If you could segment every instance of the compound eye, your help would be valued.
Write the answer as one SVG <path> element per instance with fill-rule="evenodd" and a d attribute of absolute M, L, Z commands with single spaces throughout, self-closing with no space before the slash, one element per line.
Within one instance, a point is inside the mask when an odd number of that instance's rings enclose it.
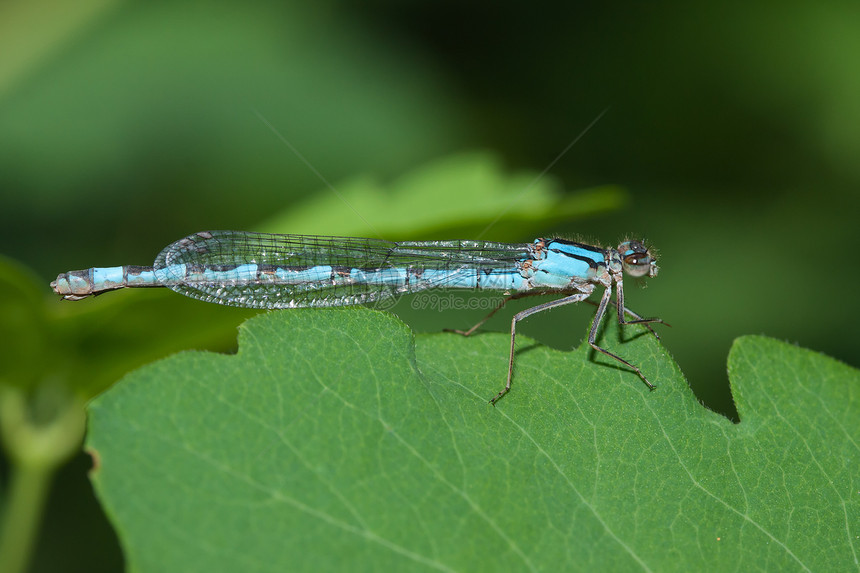
<path fill-rule="evenodd" d="M 656 275 L 657 269 L 654 258 L 646 247 L 640 241 L 629 241 L 619 245 L 619 252 L 622 257 L 622 262 L 625 272 L 633 277 L 637 277 L 648 276 L 652 277 Z"/>
<path fill-rule="evenodd" d="M 623 264 L 625 272 L 633 277 L 639 277 L 647 275 L 650 273 L 650 266 L 651 258 L 645 253 L 633 253 L 635 254 L 626 255 L 623 259 Z"/>
<path fill-rule="evenodd" d="M 624 256 L 624 264 L 631 266 L 649 265 L 651 261 L 649 256 L 647 252 L 645 253 L 638 252 Z"/>
<path fill-rule="evenodd" d="M 633 277 L 642 277 L 646 276 L 651 277 L 657 276 L 658 270 L 655 258 L 644 244 L 639 241 L 625 241 L 618 246 L 618 254 L 621 255 L 621 263 L 624 268 L 624 272 Z"/>

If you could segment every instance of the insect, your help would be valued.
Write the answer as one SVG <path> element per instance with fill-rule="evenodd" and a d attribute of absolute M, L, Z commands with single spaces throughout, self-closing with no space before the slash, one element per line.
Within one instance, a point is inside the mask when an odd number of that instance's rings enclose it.
<path fill-rule="evenodd" d="M 534 313 L 587 300 L 597 287 L 605 288 L 587 338 L 591 347 L 634 370 L 651 390 L 653 386 L 637 366 L 596 344 L 596 334 L 611 302 L 613 284 L 619 324 L 643 324 L 656 336 L 649 323 L 664 323 L 659 318 L 643 318 L 624 307 L 623 276 L 654 277 L 659 272 L 654 255 L 642 242 L 628 239 L 615 248 L 603 248 L 557 238 L 539 238 L 530 243 L 506 243 L 468 240 L 395 242 L 376 239 L 259 233 L 236 231 L 204 231 L 178 240 L 161 251 L 152 266 L 126 266 L 88 269 L 60 274 L 50 287 L 66 300 L 79 300 L 120 288 L 165 287 L 195 299 L 233 306 L 266 309 L 344 306 L 383 301 L 407 294 L 432 289 L 499 290 L 509 295 L 504 301 L 540 294 L 563 294 L 561 298 L 521 311 L 512 318 L 510 355 L 506 385 L 490 402 L 494 403 L 511 389 L 517 323 Z M 494 313 L 473 327 L 460 333 L 469 336 Z"/>

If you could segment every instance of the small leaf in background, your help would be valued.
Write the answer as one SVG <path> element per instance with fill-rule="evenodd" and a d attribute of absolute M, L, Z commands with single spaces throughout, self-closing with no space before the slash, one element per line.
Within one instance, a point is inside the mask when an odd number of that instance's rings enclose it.
<path fill-rule="evenodd" d="M 488 333 L 466 339 L 452 334 L 413 335 L 390 315 L 360 309 L 277 311 L 250 320 L 240 330 L 238 355 L 185 352 L 137 370 L 91 404 L 89 445 L 99 462 L 92 479 L 120 535 L 130 569 L 137 571 L 406 570 L 721 570 L 725 569 L 842 570 L 856 565 L 860 511 L 856 481 L 860 374 L 821 355 L 761 337 L 740 338 L 728 359 L 742 422 L 736 425 L 700 405 L 662 346 L 640 329 L 607 325 L 602 343 L 641 367 L 659 387 L 650 393 L 636 375 L 583 346 L 573 352 L 560 352 L 519 340 L 513 391 L 494 408 L 486 402 L 504 384 L 508 336 Z"/>
<path fill-rule="evenodd" d="M 358 177 L 312 195 L 309 200 L 258 226 L 263 231 L 284 233 L 350 236 L 374 236 L 378 233 L 387 239 L 428 239 L 443 234 L 448 238 L 474 238 L 491 225 L 491 236 L 514 238 L 545 232 L 549 226 L 623 208 L 628 197 L 620 187 L 608 185 L 566 194 L 555 177 L 529 172 L 505 173 L 498 155 L 488 152 L 470 152 L 445 157 L 417 168 L 388 185 L 382 185 L 372 176 Z"/>

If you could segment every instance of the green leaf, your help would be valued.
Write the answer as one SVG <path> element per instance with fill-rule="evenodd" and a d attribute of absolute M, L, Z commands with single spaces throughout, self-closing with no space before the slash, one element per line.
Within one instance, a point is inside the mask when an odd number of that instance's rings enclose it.
<path fill-rule="evenodd" d="M 240 330 L 238 355 L 186 352 L 139 369 L 90 405 L 89 446 L 99 463 L 93 474 L 96 489 L 118 530 L 131 571 L 428 570 L 844 570 L 857 567 L 860 515 L 858 487 L 858 372 L 823 356 L 762 337 L 741 338 L 730 353 L 729 365 L 741 420 L 737 425 L 701 406 L 661 345 L 639 327 L 608 326 L 601 343 L 640 366 L 659 387 L 650 393 L 637 376 L 584 346 L 562 353 L 519 338 L 514 388 L 495 408 L 486 403 L 504 383 L 509 339 L 505 334 L 412 336 L 407 328 L 389 315 L 362 309 L 277 311 L 249 320 Z"/>
<path fill-rule="evenodd" d="M 553 177 L 535 172 L 506 172 L 499 157 L 491 152 L 468 152 L 448 156 L 421 166 L 384 186 L 375 177 L 368 175 L 337 183 L 336 187 L 311 195 L 307 201 L 284 212 L 259 226 L 262 231 L 286 233 L 330 234 L 332 229 L 345 236 L 380 236 L 397 240 L 420 238 L 442 234 L 450 238 L 461 236 L 473 237 L 491 228 L 494 236 L 530 237 L 534 233 L 544 232 L 549 226 L 619 209 L 628 201 L 627 193 L 619 187 L 607 185 L 564 195 L 561 183 Z"/>

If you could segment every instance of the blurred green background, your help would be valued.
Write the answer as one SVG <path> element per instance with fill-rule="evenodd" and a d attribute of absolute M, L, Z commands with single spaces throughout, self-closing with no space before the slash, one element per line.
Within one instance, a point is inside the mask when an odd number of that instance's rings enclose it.
<path fill-rule="evenodd" d="M 707 406 L 735 418 L 724 365 L 731 340 L 742 334 L 767 334 L 858 364 L 856 327 L 858 266 L 854 262 L 860 204 L 860 6 L 856 1 L 757 3 L 569 3 L 342 2 L 292 3 L 80 1 L 3 2 L 0 6 L 0 231 L 3 277 L 1 382 L 19 389 L 40 409 L 45 386 L 88 398 L 139 365 L 185 348 L 232 349 L 236 325 L 254 313 L 200 303 L 168 292 L 123 292 L 76 304 L 58 302 L 47 285 L 60 272 L 92 266 L 150 264 L 161 247 L 193 231 L 225 228 L 411 239 L 468 238 L 515 241 L 558 235 L 613 245 L 627 236 L 644 237 L 659 249 L 661 273 L 645 290 L 627 287 L 629 307 L 673 324 L 659 332 L 696 394 Z M 93 497 L 85 473 L 91 461 L 81 453 L 58 473 L 38 540 L 32 571 L 116 571 L 122 562 L 116 539 Z M 557 348 L 571 348 L 584 338 L 593 307 L 553 311 L 530 319 L 521 331 Z M 418 312 L 406 300 L 392 309 L 419 332 L 468 327 L 482 312 Z M 510 313 L 486 325 L 504 332 Z"/>

